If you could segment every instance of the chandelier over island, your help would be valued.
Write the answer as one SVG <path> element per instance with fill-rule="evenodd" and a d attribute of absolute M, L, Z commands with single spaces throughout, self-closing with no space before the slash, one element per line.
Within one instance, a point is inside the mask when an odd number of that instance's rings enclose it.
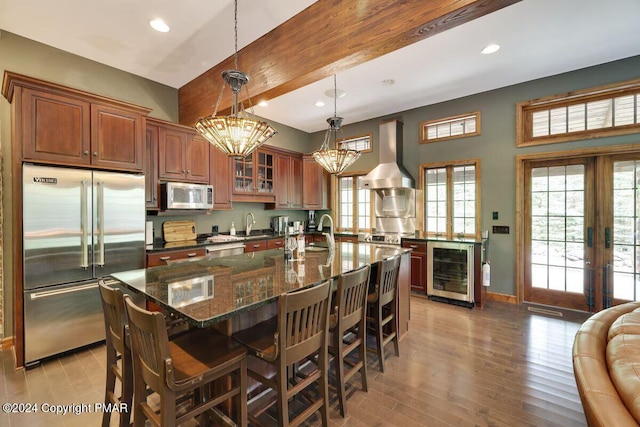
<path fill-rule="evenodd" d="M 195 129 L 207 140 L 229 156 L 235 158 L 246 157 L 278 132 L 266 122 L 253 118 L 253 109 L 247 85 L 249 81 L 249 76 L 238 69 L 237 28 L 237 0 L 234 1 L 234 32 L 235 36 L 234 69 L 222 72 L 223 85 L 212 115 L 198 120 L 195 125 Z M 230 115 L 217 117 L 217 111 L 225 88 L 228 83 L 233 93 L 233 102 Z M 251 115 L 245 111 L 243 103 L 238 103 L 238 94 L 244 86 L 248 102 L 251 109 Z"/>
<path fill-rule="evenodd" d="M 343 132 L 341 126 L 343 119 L 342 117 L 337 117 L 337 94 L 336 77 L 334 74 L 334 116 L 327 119 L 329 126 L 325 135 L 324 141 L 320 149 L 312 153 L 315 161 L 331 174 L 337 175 L 341 173 L 352 164 L 360 155 L 359 151 L 343 148 L 339 148 L 339 141 L 344 140 Z"/>

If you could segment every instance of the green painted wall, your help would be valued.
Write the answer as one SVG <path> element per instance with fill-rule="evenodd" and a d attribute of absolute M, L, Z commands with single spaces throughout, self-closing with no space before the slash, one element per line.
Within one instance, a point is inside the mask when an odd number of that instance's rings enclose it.
<path fill-rule="evenodd" d="M 373 152 L 364 154 L 348 169 L 354 171 L 369 170 L 378 164 L 378 127 L 380 122 L 397 117 L 404 122 L 404 165 L 417 181 L 420 164 L 476 158 L 481 160 L 482 195 L 481 200 L 481 227 L 491 230 L 493 225 L 506 225 L 510 227 L 510 235 L 491 235 L 487 254 L 491 262 L 491 292 L 514 295 L 516 291 L 515 228 L 516 223 L 515 200 L 516 195 L 515 156 L 539 152 L 559 151 L 579 148 L 640 142 L 639 134 L 522 148 L 515 148 L 515 107 L 517 102 L 633 79 L 640 78 L 640 56 L 631 58 L 503 88 L 433 105 L 419 108 L 344 126 L 345 137 L 373 132 Z M 479 136 L 419 145 L 419 122 L 481 110 L 482 118 L 482 132 Z M 312 134 L 312 147 L 320 147 L 324 136 L 324 131 Z M 499 220 L 492 220 L 492 211 L 499 212 Z"/>

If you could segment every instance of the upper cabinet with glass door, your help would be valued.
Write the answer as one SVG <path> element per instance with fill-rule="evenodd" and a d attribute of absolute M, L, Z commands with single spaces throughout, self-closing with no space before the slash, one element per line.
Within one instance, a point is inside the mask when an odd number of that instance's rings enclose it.
<path fill-rule="evenodd" d="M 235 159 L 234 164 L 233 191 L 234 197 L 234 201 L 257 202 L 275 202 L 275 187 L 274 174 L 275 156 L 272 151 L 265 149 L 259 149 L 244 158 Z"/>

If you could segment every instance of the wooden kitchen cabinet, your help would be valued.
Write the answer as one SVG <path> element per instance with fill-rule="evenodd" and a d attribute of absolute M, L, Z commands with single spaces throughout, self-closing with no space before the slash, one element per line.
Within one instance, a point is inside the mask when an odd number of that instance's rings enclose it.
<path fill-rule="evenodd" d="M 155 209 L 159 209 L 159 192 L 158 169 L 158 126 L 147 124 L 146 131 L 145 164 L 145 192 L 146 208 Z"/>
<path fill-rule="evenodd" d="M 302 157 L 298 155 L 283 153 L 276 153 L 276 180 L 275 209 L 302 209 L 302 188 L 303 184 L 302 161 Z"/>
<path fill-rule="evenodd" d="M 250 240 L 245 242 L 245 253 L 255 252 L 260 251 L 266 250 L 268 249 L 268 245 L 267 240 Z"/>
<path fill-rule="evenodd" d="M 410 260 L 410 283 L 411 291 L 415 291 L 424 294 L 427 292 L 427 246 L 426 242 L 407 241 L 402 243 L 402 247 L 412 249 Z"/>
<path fill-rule="evenodd" d="M 232 187 L 231 173 L 233 160 L 220 150 L 213 145 L 209 143 L 210 171 L 210 183 L 214 189 L 214 210 L 232 210 Z"/>
<path fill-rule="evenodd" d="M 267 240 L 267 249 L 274 249 L 283 248 L 284 246 L 284 237 L 278 237 L 280 238 L 271 239 Z"/>
<path fill-rule="evenodd" d="M 312 156 L 303 156 L 302 163 L 303 161 L 302 169 L 303 173 L 302 186 L 302 197 L 303 195 L 302 205 L 303 209 L 315 210 L 322 209 L 330 209 L 330 191 L 329 178 L 323 167 L 317 163 Z"/>
<path fill-rule="evenodd" d="M 153 123 L 158 125 L 158 176 L 160 180 L 201 183 L 209 184 L 209 144 L 204 138 L 196 136 L 195 129 L 167 122 L 156 122 L 154 119 Z"/>
<path fill-rule="evenodd" d="M 192 249 L 187 249 L 171 250 L 156 252 L 148 253 L 147 255 L 146 264 L 147 268 L 151 267 L 167 265 L 166 261 L 168 260 L 175 261 L 173 260 L 184 259 L 194 257 L 205 256 L 206 252 L 205 248 L 194 248 Z"/>
<path fill-rule="evenodd" d="M 234 159 L 233 168 L 233 183 L 232 188 L 234 201 L 249 202 L 256 202 L 275 203 L 275 153 L 267 149 L 258 149 L 244 158 Z"/>
<path fill-rule="evenodd" d="M 144 119 L 150 110 L 145 108 L 98 96 L 23 76 L 10 75 L 10 83 L 13 87 L 13 98 L 16 102 L 16 109 L 20 111 L 21 122 L 16 126 L 17 146 L 22 146 L 22 160 L 53 164 L 76 166 L 91 166 L 97 168 L 142 172 L 144 160 Z"/>

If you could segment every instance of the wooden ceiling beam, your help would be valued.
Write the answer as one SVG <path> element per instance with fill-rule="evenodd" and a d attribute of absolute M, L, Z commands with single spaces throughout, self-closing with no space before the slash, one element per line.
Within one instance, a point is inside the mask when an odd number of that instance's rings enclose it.
<path fill-rule="evenodd" d="M 521 0 L 320 0 L 238 52 L 238 67 L 250 76 L 249 89 L 252 100 L 269 100 L 398 49 L 518 2 Z M 212 114 L 223 82 L 221 72 L 233 68 L 233 55 L 179 89 L 179 122 L 184 125 L 193 126 L 198 119 Z M 227 115 L 232 102 L 231 89 L 226 88 L 218 111 Z"/>

